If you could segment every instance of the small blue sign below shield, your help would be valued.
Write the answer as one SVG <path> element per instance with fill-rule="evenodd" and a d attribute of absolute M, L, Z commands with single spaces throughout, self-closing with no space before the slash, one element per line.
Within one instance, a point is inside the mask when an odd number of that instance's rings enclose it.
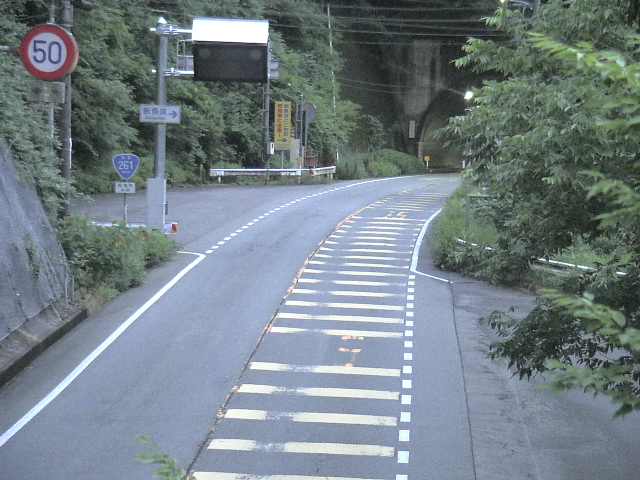
<path fill-rule="evenodd" d="M 118 174 L 123 180 L 127 181 L 134 176 L 140 164 L 140 159 L 137 155 L 131 154 L 118 154 L 113 157 L 112 161 L 114 168 Z"/>

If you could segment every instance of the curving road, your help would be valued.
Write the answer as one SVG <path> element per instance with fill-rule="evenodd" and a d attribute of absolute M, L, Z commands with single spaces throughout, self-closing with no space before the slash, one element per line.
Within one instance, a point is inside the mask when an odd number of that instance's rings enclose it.
<path fill-rule="evenodd" d="M 150 469 L 133 458 L 142 450 L 135 437 L 147 434 L 200 479 L 277 478 L 400 478 L 421 465 L 411 454 L 412 446 L 431 443 L 429 429 L 437 425 L 422 421 L 413 408 L 427 401 L 446 410 L 435 422 L 453 422 L 439 447 L 431 451 L 443 473 L 452 467 L 465 478 L 472 467 L 458 354 L 441 339 L 425 341 L 443 352 L 442 397 L 412 399 L 413 326 L 425 306 L 415 299 L 415 279 L 410 270 L 411 256 L 422 225 L 459 183 L 455 176 L 404 178 L 310 186 L 194 189 L 170 193 L 171 217 L 180 220 L 181 255 L 151 273 L 143 286 L 123 294 L 46 351 L 34 363 L 0 391 L 0 477 L 10 479 L 150 479 Z M 76 208 L 102 221 L 119 216 L 119 199 L 108 197 Z M 140 216 L 141 197 L 132 199 L 130 217 Z M 426 355 L 427 344 L 414 355 Z"/>

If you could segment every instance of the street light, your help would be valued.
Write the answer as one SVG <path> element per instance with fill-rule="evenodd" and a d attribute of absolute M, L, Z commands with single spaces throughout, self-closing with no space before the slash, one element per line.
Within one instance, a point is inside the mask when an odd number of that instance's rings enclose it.
<path fill-rule="evenodd" d="M 474 92 L 471 90 L 467 90 L 464 94 L 464 100 L 468 102 L 472 100 L 474 97 Z"/>

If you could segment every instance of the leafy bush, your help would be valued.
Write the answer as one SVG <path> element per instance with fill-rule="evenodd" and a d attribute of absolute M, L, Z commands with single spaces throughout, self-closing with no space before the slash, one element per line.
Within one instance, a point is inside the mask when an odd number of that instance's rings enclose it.
<path fill-rule="evenodd" d="M 415 156 L 394 150 L 388 149 L 383 149 L 375 153 L 375 160 L 384 161 L 395 165 L 399 168 L 401 175 L 408 175 L 421 174 L 425 173 L 425 166 L 423 162 Z"/>
<path fill-rule="evenodd" d="M 336 172 L 336 176 L 338 179 L 347 180 L 360 179 L 367 176 L 366 162 L 367 156 L 366 154 L 348 154 L 343 156 L 337 166 Z"/>
<path fill-rule="evenodd" d="M 140 284 L 144 278 L 145 268 L 156 264 L 169 258 L 174 248 L 174 242 L 168 239 L 162 233 L 138 230 L 131 230 L 121 226 L 110 228 L 97 227 L 89 223 L 87 219 L 80 217 L 69 217 L 64 220 L 59 229 L 60 239 L 72 269 L 78 290 L 84 296 L 98 290 L 120 292 Z"/>
<path fill-rule="evenodd" d="M 368 164 L 367 168 L 370 176 L 375 177 L 392 177 L 399 176 L 401 172 L 400 167 L 388 161 L 382 160 L 374 160 Z"/>

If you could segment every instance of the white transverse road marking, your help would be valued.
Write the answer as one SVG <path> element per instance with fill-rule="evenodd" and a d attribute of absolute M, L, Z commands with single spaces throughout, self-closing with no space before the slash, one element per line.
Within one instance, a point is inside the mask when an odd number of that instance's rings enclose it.
<path fill-rule="evenodd" d="M 261 421 L 278 420 L 286 420 L 298 423 L 317 423 L 386 426 L 394 427 L 397 426 L 397 418 L 389 416 L 363 415 L 353 414 L 332 413 L 318 412 L 278 412 L 261 410 L 239 409 L 230 409 L 225 412 L 224 417 L 226 419 Z"/>
<path fill-rule="evenodd" d="M 237 388 L 237 393 L 252 394 L 275 395 L 284 395 L 318 397 L 337 398 L 345 398 L 379 400 L 397 401 L 400 397 L 399 392 L 379 390 L 336 388 L 308 387 L 288 387 L 267 385 L 251 384 L 244 384 Z"/>
<path fill-rule="evenodd" d="M 295 313 L 281 312 L 277 314 L 276 319 L 289 320 L 304 320 L 354 322 L 392 324 L 402 324 L 403 322 L 401 318 L 388 317 L 366 316 L 333 315 L 325 315 L 307 314 Z"/>
<path fill-rule="evenodd" d="M 269 329 L 271 333 L 289 334 L 310 333 L 320 334 L 330 336 L 347 336 L 369 338 L 402 338 L 402 334 L 398 332 L 372 331 L 358 330 L 319 329 L 311 329 L 273 326 Z"/>
<path fill-rule="evenodd" d="M 405 307 L 394 305 L 386 305 L 372 304 L 350 303 L 328 302 L 297 301 L 299 300 L 287 300 L 284 305 L 290 306 L 313 307 L 338 308 L 347 309 L 379 310 L 382 311 L 403 311 Z"/>
<path fill-rule="evenodd" d="M 395 449 L 391 447 L 376 445 L 332 443 L 293 442 L 277 443 L 265 443 L 242 439 L 213 439 L 207 448 L 210 450 L 258 451 L 277 453 L 327 454 L 334 455 L 370 456 L 383 457 L 393 457 L 395 453 Z"/>
<path fill-rule="evenodd" d="M 191 252 L 177 252 L 192 255 L 197 255 L 196 259 L 186 266 L 139 308 L 96 348 L 86 357 L 50 392 L 12 426 L 0 436 L 0 448 L 5 444 L 26 425 L 56 398 L 79 376 L 132 325 L 150 308 L 188 273 L 207 257 L 205 255 Z"/>
<path fill-rule="evenodd" d="M 311 476 L 295 475 L 259 475 L 239 473 L 213 472 L 195 472 L 193 475 L 195 480 L 379 480 L 377 479 L 369 479 L 348 477 Z"/>
<path fill-rule="evenodd" d="M 250 370 L 302 373 L 335 374 L 352 375 L 378 376 L 391 377 L 400 377 L 400 369 L 371 368 L 371 367 L 352 367 L 332 365 L 309 366 L 285 364 L 270 362 L 250 362 Z"/>

